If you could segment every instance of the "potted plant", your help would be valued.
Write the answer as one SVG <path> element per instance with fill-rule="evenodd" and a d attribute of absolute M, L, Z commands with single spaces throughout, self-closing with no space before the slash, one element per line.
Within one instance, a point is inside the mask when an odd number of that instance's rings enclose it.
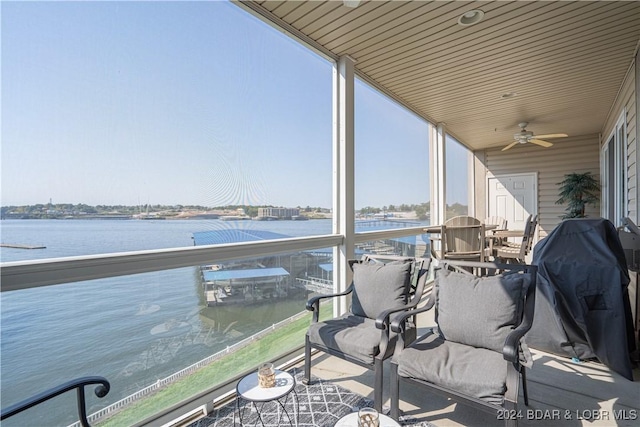
<path fill-rule="evenodd" d="M 599 198 L 600 185 L 596 177 L 589 172 L 583 173 L 572 173 L 564 175 L 564 180 L 556 184 L 560 186 L 559 191 L 560 198 L 556 201 L 556 204 L 562 204 L 567 203 L 566 214 L 562 216 L 562 219 L 573 218 L 582 218 L 586 217 L 585 212 L 586 205 L 595 205 Z"/>

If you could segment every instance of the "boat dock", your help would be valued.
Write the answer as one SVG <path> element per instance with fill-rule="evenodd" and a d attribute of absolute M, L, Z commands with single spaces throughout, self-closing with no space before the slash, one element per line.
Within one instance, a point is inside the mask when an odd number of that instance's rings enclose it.
<path fill-rule="evenodd" d="M 12 248 L 21 249 L 45 249 L 46 247 L 47 246 L 34 245 L 14 244 L 0 243 L 0 247 Z"/>

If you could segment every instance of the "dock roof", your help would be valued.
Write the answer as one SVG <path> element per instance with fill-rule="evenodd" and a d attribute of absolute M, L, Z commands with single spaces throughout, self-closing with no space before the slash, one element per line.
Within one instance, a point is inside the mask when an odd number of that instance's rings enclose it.
<path fill-rule="evenodd" d="M 231 280 L 236 279 L 243 279 L 264 277 L 287 276 L 290 274 L 283 268 L 279 267 L 275 268 L 263 268 L 253 269 L 231 270 L 203 271 L 203 276 L 206 281 Z"/>

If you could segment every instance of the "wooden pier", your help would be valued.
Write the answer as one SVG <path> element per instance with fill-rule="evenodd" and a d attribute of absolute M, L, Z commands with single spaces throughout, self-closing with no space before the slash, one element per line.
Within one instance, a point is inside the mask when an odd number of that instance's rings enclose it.
<path fill-rule="evenodd" d="M 14 244 L 0 243 L 0 247 L 12 248 L 21 249 L 44 249 L 47 247 L 45 246 L 34 245 Z"/>

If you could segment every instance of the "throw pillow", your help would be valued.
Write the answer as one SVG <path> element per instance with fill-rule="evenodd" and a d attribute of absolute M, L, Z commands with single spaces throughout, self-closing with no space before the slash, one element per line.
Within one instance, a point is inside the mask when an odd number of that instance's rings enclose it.
<path fill-rule="evenodd" d="M 412 261 L 406 262 L 392 262 L 385 264 L 374 264 L 358 263 L 353 265 L 353 276 L 354 290 L 352 300 L 352 313 L 359 316 L 375 319 L 380 313 L 386 310 L 399 307 L 407 303 L 411 277 Z"/>
<path fill-rule="evenodd" d="M 520 321 L 523 308 L 523 297 L 530 283 L 530 275 L 513 272 L 494 276 L 481 277 L 445 270 L 439 270 L 435 282 L 438 289 L 437 302 L 437 321 L 441 336 L 447 340 L 476 347 L 480 347 L 502 352 L 506 337 Z"/>

